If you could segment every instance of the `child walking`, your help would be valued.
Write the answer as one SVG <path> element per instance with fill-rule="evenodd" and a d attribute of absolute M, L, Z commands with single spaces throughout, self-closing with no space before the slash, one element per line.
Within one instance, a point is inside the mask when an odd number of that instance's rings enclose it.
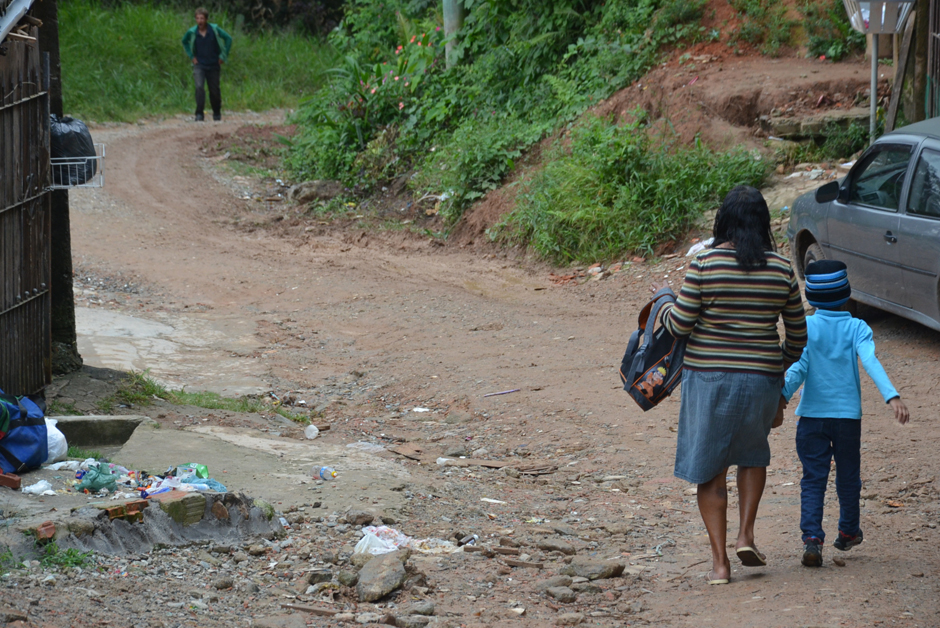
<path fill-rule="evenodd" d="M 899 423 L 907 424 L 909 412 L 875 355 L 875 347 L 870 326 L 841 309 L 851 294 L 845 263 L 832 260 L 811 262 L 805 269 L 805 299 L 818 310 L 807 318 L 808 342 L 800 360 L 789 368 L 782 394 L 787 403 L 801 385 L 805 385 L 796 413 L 799 417 L 796 441 L 797 452 L 803 467 L 801 486 L 801 527 L 804 546 L 802 564 L 809 567 L 822 566 L 822 547 L 826 538 L 822 526 L 825 493 L 832 459 L 836 466 L 836 487 L 840 508 L 838 537 L 832 546 L 845 552 L 863 541 L 860 525 L 860 475 L 861 393 L 858 359 L 875 383 L 886 403 L 890 404 Z"/>

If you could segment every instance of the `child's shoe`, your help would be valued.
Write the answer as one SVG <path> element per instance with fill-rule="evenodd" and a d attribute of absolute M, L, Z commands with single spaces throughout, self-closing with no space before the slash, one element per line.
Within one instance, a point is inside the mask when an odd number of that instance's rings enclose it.
<path fill-rule="evenodd" d="M 863 539 L 863 534 L 860 529 L 857 534 L 853 536 L 847 535 L 840 530 L 838 537 L 833 543 L 833 545 L 837 550 L 846 551 L 862 543 Z"/>
<path fill-rule="evenodd" d="M 822 542 L 819 538 L 811 537 L 805 541 L 804 547 L 804 551 L 801 562 L 804 566 L 811 567 L 821 567 L 823 562 L 822 557 Z"/>

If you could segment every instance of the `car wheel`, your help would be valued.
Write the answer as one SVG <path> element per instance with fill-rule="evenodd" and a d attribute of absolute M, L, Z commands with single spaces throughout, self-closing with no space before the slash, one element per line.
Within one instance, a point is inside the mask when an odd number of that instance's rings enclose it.
<path fill-rule="evenodd" d="M 808 246 L 804 254 L 802 267 L 805 276 L 805 270 L 808 265 L 813 262 L 827 259 L 821 247 L 818 243 L 814 242 Z"/>

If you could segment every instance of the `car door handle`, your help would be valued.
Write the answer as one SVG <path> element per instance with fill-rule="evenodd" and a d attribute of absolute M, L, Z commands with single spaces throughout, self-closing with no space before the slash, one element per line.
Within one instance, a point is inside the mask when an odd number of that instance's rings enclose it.
<path fill-rule="evenodd" d="M 891 231 L 889 231 L 885 233 L 884 238 L 887 242 L 893 244 L 893 243 L 897 243 L 897 237 L 893 235 Z"/>

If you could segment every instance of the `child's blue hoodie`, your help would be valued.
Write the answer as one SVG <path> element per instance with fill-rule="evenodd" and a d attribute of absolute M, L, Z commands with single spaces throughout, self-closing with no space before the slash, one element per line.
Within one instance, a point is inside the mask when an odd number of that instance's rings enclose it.
<path fill-rule="evenodd" d="M 788 401 L 805 381 L 805 385 L 796 414 L 802 417 L 860 419 L 862 415 L 860 379 L 858 364 L 859 359 L 887 402 L 899 396 L 875 354 L 872 331 L 864 321 L 854 318 L 847 312 L 818 309 L 815 314 L 806 318 L 808 339 L 801 358 L 788 369 L 782 394 Z"/>

